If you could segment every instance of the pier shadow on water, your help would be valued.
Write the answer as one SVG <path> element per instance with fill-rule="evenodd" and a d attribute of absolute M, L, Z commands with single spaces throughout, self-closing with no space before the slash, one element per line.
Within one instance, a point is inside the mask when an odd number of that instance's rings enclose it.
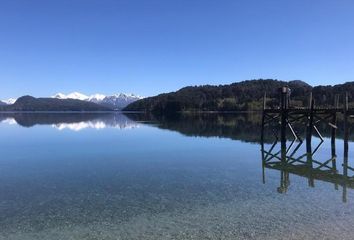
<path fill-rule="evenodd" d="M 327 158 L 323 157 L 320 160 L 315 156 L 325 142 L 318 139 L 314 141 L 316 145 L 314 148 L 306 146 L 306 143 L 299 141 L 291 141 L 284 145 L 277 141 L 269 145 L 267 149 L 264 143 L 261 144 L 263 183 L 266 183 L 266 169 L 270 169 L 279 171 L 279 186 L 276 190 L 280 193 L 287 193 L 291 183 L 291 175 L 301 176 L 302 177 L 307 178 L 309 187 L 315 187 L 315 181 L 321 181 L 331 183 L 336 190 L 342 189 L 342 201 L 347 203 L 347 188 L 354 189 L 354 168 L 350 164 L 348 160 L 348 153 L 343 153 L 343 162 L 337 157 L 335 143 L 331 148 L 331 153 L 327 155 Z"/>

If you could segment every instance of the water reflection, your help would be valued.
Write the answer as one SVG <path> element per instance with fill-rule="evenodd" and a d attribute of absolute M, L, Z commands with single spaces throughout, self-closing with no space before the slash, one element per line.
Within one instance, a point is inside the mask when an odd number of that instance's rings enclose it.
<path fill-rule="evenodd" d="M 149 114 L 95 113 L 2 113 L 0 116 L 0 122 L 12 125 L 17 124 L 24 127 L 32 127 L 38 125 L 49 125 L 54 128 L 60 130 L 65 130 L 80 131 L 84 129 L 102 129 L 109 128 L 126 129 L 137 128 L 142 124 L 146 124 L 163 129 L 175 131 L 187 136 L 214 137 L 228 138 L 253 143 L 261 143 L 263 174 L 263 182 L 265 182 L 265 169 L 271 169 L 280 171 L 280 184 L 277 190 L 280 193 L 287 193 L 290 185 L 290 174 L 308 178 L 308 183 L 310 187 L 314 187 L 315 180 L 319 180 L 332 183 L 334 184 L 337 190 L 339 185 L 343 187 L 343 201 L 346 201 L 345 191 L 347 187 L 354 188 L 354 176 L 349 175 L 354 168 L 349 165 L 348 160 L 348 148 L 344 155 L 344 161 L 338 163 L 335 142 L 331 143 L 331 152 L 326 159 L 317 160 L 315 156 L 318 151 L 321 151 L 321 146 L 325 143 L 320 140 L 312 150 L 312 145 L 301 141 L 293 141 L 286 144 L 281 144 L 277 139 L 278 132 L 273 128 L 265 130 L 265 137 L 263 142 L 259 141 L 260 137 L 261 119 L 260 114 L 250 113 L 226 114 L 187 114 L 171 116 L 157 116 Z M 326 127 L 320 128 L 326 137 Z M 339 163 L 341 172 L 339 172 Z M 269 149 L 265 148 L 269 145 Z"/>
<path fill-rule="evenodd" d="M 32 127 L 38 125 L 49 125 L 56 129 L 61 130 L 67 129 L 74 131 L 79 131 L 90 128 L 99 130 L 100 129 L 110 128 L 125 129 L 137 128 L 140 124 L 137 122 L 132 120 L 125 115 L 119 113 L 115 114 L 109 113 L 2 113 L 0 116 L 0 122 L 10 124 L 17 124 L 24 127 Z"/>
<path fill-rule="evenodd" d="M 171 116 L 166 116 L 146 114 L 128 114 L 127 116 L 134 121 L 152 123 L 158 128 L 176 131 L 187 136 L 210 137 L 214 137 L 229 138 L 235 140 L 240 140 L 245 142 L 260 143 L 261 139 L 260 135 L 261 131 L 261 124 L 262 118 L 261 113 L 255 112 L 241 112 L 239 113 L 199 113 L 179 114 Z M 264 141 L 266 143 L 273 143 L 274 139 L 274 135 L 278 135 L 278 129 L 274 128 L 265 128 Z M 331 137 L 331 130 L 324 124 L 319 123 L 318 128 L 321 132 L 323 137 Z M 343 123 L 342 119 L 338 119 L 337 126 L 338 124 L 337 137 L 342 139 L 344 135 L 343 127 Z M 349 132 L 349 140 L 354 142 L 354 132 Z M 304 135 L 305 133 L 301 128 L 298 132 L 299 135 Z M 351 120 L 348 124 L 354 127 L 354 120 Z M 292 137 L 290 131 L 288 131 L 288 138 Z"/>
<path fill-rule="evenodd" d="M 124 129 L 136 128 L 144 124 L 172 131 L 176 131 L 186 136 L 205 137 L 215 137 L 226 138 L 254 143 L 260 143 L 261 115 L 258 113 L 246 112 L 244 113 L 223 113 L 185 114 L 181 114 L 170 116 L 166 116 L 137 113 L 42 113 L 0 113 L 0 122 L 13 125 L 17 124 L 23 127 L 33 127 L 37 125 L 49 125 L 59 130 L 67 129 L 77 131 L 90 128 L 95 129 L 113 128 Z M 265 134 L 264 143 L 273 143 L 274 135 L 279 134 L 273 129 L 265 129 Z M 319 128 L 324 137 L 329 137 L 331 133 L 325 125 L 318 125 Z M 338 123 L 338 138 L 342 138 L 345 132 L 341 132 L 343 122 L 339 118 Z M 354 141 L 354 133 L 349 133 L 349 140 Z M 348 124 L 354 125 L 354 121 Z M 298 134 L 304 134 L 300 130 Z"/>
<path fill-rule="evenodd" d="M 273 144 L 268 144 L 268 148 L 266 147 L 264 142 L 261 142 L 261 146 L 263 174 L 263 183 L 266 183 L 265 169 L 270 169 L 280 171 L 280 183 L 277 192 L 282 193 L 287 193 L 291 184 L 290 183 L 290 174 L 307 178 L 309 187 L 315 187 L 315 180 L 334 184 L 334 189 L 338 190 L 340 185 L 342 188 L 342 201 L 347 203 L 347 188 L 354 189 L 354 169 L 351 162 L 348 161 L 348 148 L 344 147 L 343 156 L 343 162 L 338 159 L 336 148 L 336 141 L 331 141 L 331 151 L 327 153 L 322 152 L 319 157 L 315 155 L 322 150 L 321 149 L 326 140 L 319 139 L 312 141 L 298 141 L 295 139 L 289 143 L 290 142 L 279 142 L 276 137 Z M 348 146 L 347 140 L 340 141 Z"/>
<path fill-rule="evenodd" d="M 246 112 L 241 113 L 200 113 L 196 114 L 192 113 L 186 114 L 179 114 L 171 116 L 167 116 L 147 114 L 128 114 L 127 116 L 135 121 L 149 123 L 147 124 L 154 123 L 154 126 L 159 128 L 178 132 L 186 136 L 199 137 L 209 137 L 228 138 L 234 140 L 240 140 L 244 142 L 257 143 L 259 142 L 260 138 L 259 134 L 261 126 L 261 118 L 258 113 Z M 265 138 L 265 140 L 270 142 L 273 138 Z"/>
<path fill-rule="evenodd" d="M 259 145 L 260 133 L 260 115 L 250 113 L 234 114 L 193 114 L 174 116 L 152 116 L 144 114 L 38 114 L 17 114 L 0 114 L 1 143 L 0 176 L 0 239 L 173 239 L 337 239 L 352 239 L 353 216 L 354 212 L 352 184 L 350 179 L 353 160 L 348 160 L 348 179 L 338 176 L 343 174 L 343 140 L 338 140 L 335 155 L 336 159 L 332 159 L 331 146 L 327 138 L 321 145 L 319 139 L 314 138 L 312 154 L 307 155 L 306 143 L 288 142 L 286 149 L 282 149 L 279 143 L 275 144 L 271 130 L 267 132 L 263 146 L 264 162 L 264 180 L 267 184 L 262 184 L 262 169 Z M 332 185 L 345 192 L 348 199 L 348 204 L 341 204 L 341 195 L 332 189 Z M 115 131 L 115 127 L 129 128 L 129 126 L 140 126 L 135 131 Z M 296 166 L 282 168 L 284 152 L 288 163 Z M 312 167 L 299 167 L 307 162 L 308 157 L 312 158 Z M 57 131 L 56 129 L 87 129 L 80 131 Z M 325 164 L 318 170 L 319 165 L 315 161 Z M 308 182 L 313 189 L 309 189 L 304 181 Z M 9 124 L 18 124 L 23 127 L 17 127 Z"/>

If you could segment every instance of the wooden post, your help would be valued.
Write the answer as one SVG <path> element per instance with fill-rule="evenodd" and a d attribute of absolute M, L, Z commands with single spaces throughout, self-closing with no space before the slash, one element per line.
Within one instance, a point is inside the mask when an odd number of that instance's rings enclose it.
<path fill-rule="evenodd" d="M 312 102 L 313 96 L 313 94 L 314 93 L 310 92 L 309 101 L 308 106 L 310 110 Z"/>
<path fill-rule="evenodd" d="M 344 111 L 344 164 L 347 164 L 348 162 L 348 141 L 349 137 L 348 122 L 348 95 L 346 92 L 345 96 Z"/>
<path fill-rule="evenodd" d="M 312 152 L 312 136 L 313 124 L 314 104 L 314 100 L 312 96 L 312 92 L 311 91 L 310 98 L 309 113 L 308 118 L 306 134 L 306 146 L 307 160 L 307 164 L 309 169 L 312 169 L 313 165 Z M 314 180 L 311 174 L 311 171 L 309 171 L 308 182 L 310 187 L 314 187 Z"/>
<path fill-rule="evenodd" d="M 332 156 L 335 156 L 335 151 L 336 153 L 335 149 L 336 133 L 336 128 L 334 127 L 332 127 L 331 140 L 331 146 L 332 152 Z M 337 113 L 334 113 L 332 117 L 332 124 L 336 126 L 337 124 Z"/>
<path fill-rule="evenodd" d="M 263 145 L 264 139 L 264 131 L 265 125 L 264 127 L 265 123 L 265 117 L 266 101 L 266 91 L 264 94 L 263 101 L 263 105 L 262 118 L 262 122 L 261 137 L 261 142 Z"/>
<path fill-rule="evenodd" d="M 331 123 L 333 124 L 331 131 L 331 144 L 334 145 L 335 145 L 336 136 L 337 120 L 337 112 L 334 112 L 332 115 L 332 119 Z"/>
<path fill-rule="evenodd" d="M 264 185 L 265 183 L 265 166 L 266 162 L 264 150 L 264 137 L 265 119 L 265 113 L 267 100 L 266 99 L 266 91 L 264 94 L 263 100 L 263 104 L 262 121 L 261 138 L 261 142 L 262 160 L 262 181 Z"/>
<path fill-rule="evenodd" d="M 266 183 L 265 178 L 265 168 L 266 162 L 264 150 L 264 144 L 262 141 L 261 145 L 262 159 L 262 181 L 264 185 Z"/>
<path fill-rule="evenodd" d="M 334 103 L 334 107 L 337 109 L 339 109 L 339 94 L 336 94 L 335 96 Z"/>
<path fill-rule="evenodd" d="M 336 127 L 334 127 L 332 125 L 331 143 L 331 149 L 332 165 L 333 173 L 337 173 L 336 162 L 337 157 L 336 154 Z M 337 112 L 335 111 L 332 117 L 332 124 L 335 126 L 336 126 L 337 122 Z M 338 187 L 338 185 L 336 182 L 335 184 L 335 188 L 337 191 Z"/>
<path fill-rule="evenodd" d="M 332 126 L 331 133 L 331 147 L 332 163 L 332 168 L 334 172 L 337 172 L 336 165 L 336 145 L 335 143 L 336 139 L 337 121 L 337 111 L 339 102 L 338 95 L 335 95 L 334 102 L 334 112 L 332 115 L 332 119 L 331 124 L 332 122 L 331 128 Z M 338 189 L 338 185 L 336 183 L 335 188 L 336 189 Z"/>
<path fill-rule="evenodd" d="M 263 110 L 267 109 L 266 108 L 267 99 L 266 98 L 266 92 L 264 93 L 263 102 Z"/>
<path fill-rule="evenodd" d="M 281 92 L 281 163 L 284 169 L 287 161 L 286 152 L 286 133 L 288 113 L 288 104 L 287 100 L 288 96 L 288 88 L 286 87 L 282 87 Z M 286 181 L 285 183 L 286 178 L 286 174 L 282 168 L 281 173 L 281 180 L 280 187 L 279 187 L 277 192 L 282 193 L 286 192 Z"/>
<path fill-rule="evenodd" d="M 349 137 L 348 122 L 348 94 L 346 91 L 345 95 L 344 104 L 344 112 L 343 110 L 344 116 L 344 148 L 343 167 L 343 174 L 346 179 L 348 178 L 348 141 Z M 343 194 L 342 198 L 343 202 L 347 202 L 347 191 L 346 180 L 343 185 Z"/>
<path fill-rule="evenodd" d="M 262 178 L 264 185 L 265 183 L 265 163 L 264 146 L 264 138 L 265 118 L 266 100 L 266 92 L 264 93 L 263 102 L 262 120 L 261 138 L 261 143 L 262 161 Z"/>
<path fill-rule="evenodd" d="M 281 169 L 280 176 L 280 185 L 277 189 L 278 193 L 286 193 L 288 191 L 289 183 L 289 172 L 283 169 Z"/>
<path fill-rule="evenodd" d="M 287 118 L 288 111 L 287 106 L 288 89 L 287 87 L 283 87 L 281 90 L 281 142 L 282 146 L 285 145 L 285 150 L 286 148 L 286 136 Z"/>
<path fill-rule="evenodd" d="M 281 95 L 280 99 L 281 107 L 281 123 L 280 121 L 281 127 L 281 162 L 282 166 L 285 166 L 286 162 L 286 137 L 287 117 L 287 112 L 288 114 L 287 103 L 288 89 L 287 87 L 283 87 L 282 86 L 280 95 Z M 278 192 L 283 192 L 284 188 L 283 189 L 284 178 L 283 180 L 284 174 L 282 169 L 281 174 L 281 183 L 279 189 L 278 187 Z"/>
<path fill-rule="evenodd" d="M 312 97 L 312 93 L 311 92 L 310 99 L 310 110 L 308 116 L 307 128 L 306 135 L 307 145 L 309 144 L 311 145 L 312 134 L 313 126 L 313 122 L 314 106 L 314 101 Z"/>

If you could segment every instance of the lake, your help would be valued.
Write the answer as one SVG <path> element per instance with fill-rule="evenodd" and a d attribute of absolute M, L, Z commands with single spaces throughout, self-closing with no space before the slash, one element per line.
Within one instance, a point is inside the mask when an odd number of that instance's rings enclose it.
<path fill-rule="evenodd" d="M 339 137 L 336 141 L 336 160 L 337 176 L 328 170 L 309 172 L 297 168 L 285 170 L 263 165 L 260 138 L 260 115 L 250 113 L 228 114 L 211 114 L 159 117 L 149 116 L 145 114 L 95 113 L 2 113 L 0 117 L 0 143 L 1 147 L 0 170 L 0 239 L 66 239 L 262 239 L 354 239 L 354 195 L 352 179 L 339 177 L 343 172 L 343 140 Z M 322 145 L 319 138 L 313 136 L 313 149 L 320 146 L 312 157 L 323 163 L 332 157 L 330 140 L 326 137 Z M 296 141 L 288 151 L 294 159 L 306 155 L 306 146 Z M 354 166 L 354 143 L 349 141 L 349 165 Z M 273 146 L 272 134 L 268 130 L 264 146 L 267 151 Z M 276 156 L 280 149 L 280 144 L 276 144 L 271 153 Z M 349 170 L 349 175 L 353 177 L 354 173 Z M 324 136 L 328 136 L 324 128 Z"/>

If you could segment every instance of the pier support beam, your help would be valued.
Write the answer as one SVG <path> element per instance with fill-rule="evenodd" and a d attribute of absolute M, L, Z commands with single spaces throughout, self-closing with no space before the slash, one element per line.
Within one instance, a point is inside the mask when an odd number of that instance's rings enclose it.
<path fill-rule="evenodd" d="M 264 142 L 264 134 L 265 122 L 265 118 L 266 102 L 266 93 L 264 93 L 263 102 L 262 120 L 261 138 L 261 142 Z"/>
<path fill-rule="evenodd" d="M 330 126 L 332 127 L 331 132 L 331 155 L 333 160 L 332 161 L 332 168 L 334 173 L 338 172 L 337 171 L 337 166 L 336 168 L 337 163 L 336 148 L 336 142 L 337 124 L 337 111 L 335 111 L 332 115 L 331 125 Z M 339 95 L 335 95 L 334 102 L 334 108 L 337 109 L 339 108 Z M 338 185 L 336 182 L 335 187 L 336 191 L 338 189 Z"/>
<path fill-rule="evenodd" d="M 286 150 L 286 130 L 288 122 L 288 88 L 286 87 L 282 87 L 281 92 L 281 140 L 282 148 L 284 147 Z"/>
<path fill-rule="evenodd" d="M 309 168 L 312 168 L 313 166 L 312 151 L 312 132 L 313 128 L 314 112 L 314 101 L 312 96 L 312 92 L 311 92 L 309 100 L 309 106 L 310 110 L 308 114 L 307 128 L 306 131 L 306 144 L 307 160 L 307 164 Z M 314 180 L 311 173 L 308 174 L 310 174 L 308 177 L 308 182 L 309 186 L 314 187 Z"/>
<path fill-rule="evenodd" d="M 348 142 L 349 138 L 348 113 L 348 93 L 345 94 L 344 105 L 344 111 L 343 109 L 344 117 L 344 148 L 343 167 L 343 175 L 346 177 L 344 178 L 348 178 Z M 343 186 L 343 194 L 342 199 L 343 197 L 343 202 L 347 202 L 347 187 L 345 183 Z"/>

